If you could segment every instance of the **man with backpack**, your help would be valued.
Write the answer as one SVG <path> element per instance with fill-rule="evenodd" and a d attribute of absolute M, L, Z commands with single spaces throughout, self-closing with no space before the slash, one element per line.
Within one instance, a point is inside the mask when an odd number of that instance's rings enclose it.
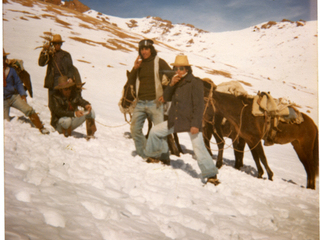
<path fill-rule="evenodd" d="M 26 97 L 26 93 L 23 85 L 17 73 L 14 68 L 9 66 L 7 63 L 7 56 L 10 53 L 6 53 L 3 49 L 3 99 L 4 103 L 3 112 L 4 117 L 7 121 L 11 121 L 9 114 L 11 106 L 19 110 L 24 113 L 39 130 L 43 134 L 49 134 L 49 132 L 43 125 L 39 117 L 35 111 L 27 102 Z"/>

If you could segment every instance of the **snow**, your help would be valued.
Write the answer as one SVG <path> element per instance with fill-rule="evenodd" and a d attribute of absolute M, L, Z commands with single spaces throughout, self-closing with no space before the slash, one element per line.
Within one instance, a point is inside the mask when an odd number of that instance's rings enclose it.
<path fill-rule="evenodd" d="M 234 158 L 231 141 L 227 140 L 223 166 L 219 172 L 220 186 L 205 185 L 193 154 L 191 143 L 187 134 L 178 134 L 185 153 L 179 157 L 171 156 L 171 166 L 145 163 L 139 156 L 134 156 L 134 144 L 132 139 L 126 137 L 130 129 L 119 109 L 118 104 L 126 77 L 126 70 L 130 70 L 137 55 L 136 47 L 139 40 L 145 37 L 157 37 L 156 47 L 160 57 L 171 63 L 179 52 L 187 54 L 196 76 L 212 78 L 216 84 L 232 80 L 240 80 L 245 83 L 244 88 L 253 95 L 259 90 L 270 91 L 274 97 L 286 97 L 300 106 L 300 111 L 307 113 L 318 125 L 317 58 L 317 21 L 308 22 L 302 27 L 297 27 L 290 23 L 280 23 L 275 27 L 254 32 L 254 27 L 234 32 L 193 34 L 194 45 L 187 47 L 191 30 L 188 26 L 175 25 L 169 34 L 158 35 L 159 29 L 143 34 L 147 27 L 146 19 L 135 19 L 139 26 L 131 29 L 125 26 L 131 20 L 108 16 L 111 23 L 117 23 L 118 28 L 99 19 L 91 12 L 95 20 L 84 15 L 40 2 L 30 4 L 11 0 L 3 6 L 4 47 L 10 58 L 23 59 L 26 70 L 31 74 L 34 93 L 34 98 L 28 97 L 28 102 L 36 109 L 45 125 L 51 131 L 50 135 L 42 135 L 36 128 L 32 128 L 23 114 L 13 109 L 10 115 L 16 117 L 10 122 L 4 122 L 5 232 L 6 239 L 109 239 L 113 240 L 134 239 L 277 239 L 319 239 L 319 183 L 317 178 L 317 191 L 306 189 L 306 173 L 291 144 L 264 147 L 270 168 L 274 171 L 274 180 L 258 179 L 255 165 L 249 150 L 245 148 L 244 167 L 239 171 L 233 168 Z M 47 90 L 42 87 L 46 69 L 38 66 L 37 61 L 40 50 L 35 48 L 42 45 L 44 32 L 50 32 L 61 34 L 64 41 L 62 48 L 71 53 L 75 66 L 79 69 L 84 85 L 83 97 L 91 103 L 96 114 L 97 138 L 89 141 L 85 140 L 86 131 L 85 124 L 75 130 L 72 137 L 66 138 L 54 131 L 50 125 L 50 113 L 47 106 Z M 213 69 L 230 73 L 232 78 L 210 74 Z M 90 44 L 77 41 L 74 37 L 91 40 Z M 217 148 L 212 138 L 211 146 L 216 156 Z M 115 50 L 111 49 L 113 41 L 121 45 Z M 71 24 L 61 24 L 57 19 Z M 182 35 L 174 35 L 180 31 Z"/>

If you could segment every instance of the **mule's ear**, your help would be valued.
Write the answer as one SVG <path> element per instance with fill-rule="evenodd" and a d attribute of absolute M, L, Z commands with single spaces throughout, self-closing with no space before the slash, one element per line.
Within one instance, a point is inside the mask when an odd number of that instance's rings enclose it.
<path fill-rule="evenodd" d="M 212 83 L 213 87 L 213 90 L 216 90 L 217 86 L 216 84 Z"/>
<path fill-rule="evenodd" d="M 130 72 L 127 70 L 126 73 L 127 77 L 129 77 Z"/>

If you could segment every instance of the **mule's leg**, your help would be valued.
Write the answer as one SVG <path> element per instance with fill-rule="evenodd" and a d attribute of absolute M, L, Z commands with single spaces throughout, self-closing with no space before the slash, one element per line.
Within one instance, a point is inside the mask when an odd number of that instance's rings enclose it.
<path fill-rule="evenodd" d="M 273 175 L 274 175 L 272 171 L 268 165 L 267 159 L 265 155 L 263 147 L 261 142 L 261 140 L 255 149 L 252 149 L 252 151 L 257 151 L 259 153 L 260 159 L 264 166 L 266 170 L 268 175 L 268 179 L 272 181 L 273 179 Z"/>
<path fill-rule="evenodd" d="M 172 134 L 168 135 L 167 138 L 168 144 L 171 154 L 175 155 L 179 157 L 180 155 L 180 153 L 176 145 L 173 137 Z"/>
<path fill-rule="evenodd" d="M 251 153 L 256 164 L 258 172 L 258 176 L 256 177 L 261 178 L 262 178 L 264 172 L 261 166 L 260 161 L 260 156 L 259 158 L 260 153 L 257 148 L 255 148 L 251 150 Z M 251 149 L 250 145 L 249 146 Z"/>
<path fill-rule="evenodd" d="M 235 141 L 234 142 L 234 138 L 232 138 L 233 142 L 234 153 L 235 157 L 235 168 L 239 170 L 240 170 L 241 167 L 243 167 L 243 160 L 245 144 L 246 144 L 244 139 L 239 137 L 239 139 Z"/>
<path fill-rule="evenodd" d="M 220 115 L 215 115 L 213 130 L 213 134 L 215 138 L 219 150 L 216 165 L 217 168 L 221 168 L 221 167 L 223 163 L 223 155 L 224 145 L 225 143 L 223 137 L 222 128 L 221 124 L 222 124 L 223 117 Z"/>
<path fill-rule="evenodd" d="M 213 156 L 210 146 L 210 139 L 212 138 L 213 126 L 212 124 L 205 122 L 205 123 L 202 130 L 203 134 L 203 138 L 206 148 L 211 156 Z"/>
<path fill-rule="evenodd" d="M 313 170 L 313 166 L 312 162 L 313 158 L 313 154 L 310 148 L 310 145 L 309 147 L 305 146 L 304 147 L 299 143 L 300 142 L 296 140 L 291 143 L 293 146 L 299 158 L 305 169 L 307 176 L 307 188 L 314 189 L 315 189 L 315 181 L 316 175 Z M 303 148 L 306 147 L 309 150 L 311 151 L 308 153 L 305 152 L 307 151 Z"/>
<path fill-rule="evenodd" d="M 181 147 L 177 133 L 173 133 L 174 139 L 179 152 L 182 153 L 184 152 L 182 150 Z"/>

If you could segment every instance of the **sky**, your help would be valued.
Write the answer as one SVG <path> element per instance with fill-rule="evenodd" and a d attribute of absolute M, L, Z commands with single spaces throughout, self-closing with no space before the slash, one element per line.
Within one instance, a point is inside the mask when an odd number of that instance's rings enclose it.
<path fill-rule="evenodd" d="M 224 0 L 161 0 L 120 0 L 116 1 L 112 0 L 79 0 L 84 4 L 93 9 L 102 13 L 123 18 L 141 18 L 149 16 L 159 17 L 165 20 L 170 20 L 173 24 L 182 23 L 186 23 L 191 24 L 198 28 L 212 32 L 219 32 L 239 30 L 269 21 L 275 21 L 279 22 L 283 19 L 288 19 L 294 21 L 302 19 L 306 21 L 317 20 L 317 0 Z"/>

